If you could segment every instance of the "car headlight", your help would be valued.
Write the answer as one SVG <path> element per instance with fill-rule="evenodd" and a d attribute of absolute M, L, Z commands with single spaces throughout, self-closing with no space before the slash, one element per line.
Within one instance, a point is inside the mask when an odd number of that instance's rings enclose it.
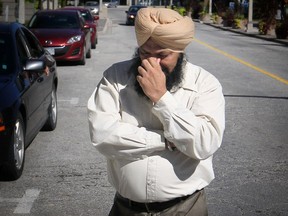
<path fill-rule="evenodd" d="M 134 17 L 134 15 L 129 15 L 131 16 L 129 17 L 133 19 Z"/>
<path fill-rule="evenodd" d="M 76 35 L 78 36 L 74 36 L 70 38 L 67 42 L 69 44 L 76 43 L 74 42 L 79 42 L 81 39 L 81 35 Z"/>

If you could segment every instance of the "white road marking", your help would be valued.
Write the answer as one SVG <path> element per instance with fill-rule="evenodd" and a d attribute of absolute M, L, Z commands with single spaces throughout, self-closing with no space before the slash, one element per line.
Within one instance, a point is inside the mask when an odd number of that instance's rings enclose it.
<path fill-rule="evenodd" d="M 18 204 L 15 210 L 14 209 L 14 214 L 26 214 L 30 213 L 30 211 L 32 207 L 35 200 L 36 200 L 40 193 L 40 190 L 36 189 L 27 189 L 25 192 L 25 193 L 22 198 L 18 199 Z"/>
<path fill-rule="evenodd" d="M 73 98 L 65 100 L 64 99 L 60 100 L 62 99 L 58 99 L 58 102 L 70 102 L 70 104 L 75 105 L 77 105 L 79 102 L 79 98 L 73 97 Z"/>

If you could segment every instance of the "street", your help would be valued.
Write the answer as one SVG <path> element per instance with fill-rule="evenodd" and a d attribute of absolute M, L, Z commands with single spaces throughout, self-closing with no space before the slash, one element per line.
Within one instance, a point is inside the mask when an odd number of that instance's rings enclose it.
<path fill-rule="evenodd" d="M 288 188 L 287 184 L 288 174 L 288 114 L 288 47 L 280 44 L 217 29 L 207 25 L 195 22 L 196 28 L 195 39 L 186 51 L 188 60 L 194 64 L 200 65 L 217 77 L 222 84 L 226 102 L 226 128 L 222 146 L 216 153 L 214 158 L 215 180 L 206 188 L 209 216 L 288 216 Z M 13 182 L 0 181 L 0 216 L 28 215 L 35 216 L 107 216 L 112 204 L 115 192 L 107 180 L 106 162 L 104 157 L 97 152 L 90 142 L 87 115 L 87 101 L 99 81 L 105 69 L 115 62 L 131 59 L 137 45 L 133 26 L 125 26 L 125 11 L 128 7 L 109 8 L 108 13 L 109 22 L 107 28 L 99 34 L 98 46 L 92 52 L 92 58 L 87 60 L 85 66 L 65 65 L 58 66 L 59 85 L 58 90 L 58 124 L 56 130 L 52 132 L 40 132 L 26 151 L 25 165 L 22 177 L 18 180 Z"/>

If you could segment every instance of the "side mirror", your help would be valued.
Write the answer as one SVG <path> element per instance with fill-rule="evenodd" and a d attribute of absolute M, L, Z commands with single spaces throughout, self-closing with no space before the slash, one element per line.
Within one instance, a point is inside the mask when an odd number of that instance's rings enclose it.
<path fill-rule="evenodd" d="M 46 66 L 45 62 L 43 60 L 33 59 L 29 59 L 25 62 L 23 70 L 24 69 L 26 71 L 36 72 L 45 70 Z"/>
<path fill-rule="evenodd" d="M 85 29 L 90 29 L 89 25 L 86 24 L 82 27 Z"/>

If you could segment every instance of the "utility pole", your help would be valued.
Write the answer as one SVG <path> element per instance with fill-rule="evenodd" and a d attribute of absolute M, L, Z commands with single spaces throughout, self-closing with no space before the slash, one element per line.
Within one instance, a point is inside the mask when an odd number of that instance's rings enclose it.
<path fill-rule="evenodd" d="M 249 0 L 249 6 L 248 19 L 247 30 L 246 30 L 247 32 L 252 31 L 253 27 L 253 0 Z"/>
<path fill-rule="evenodd" d="M 25 1 L 23 0 L 19 0 L 18 3 L 18 9 L 17 7 L 18 12 L 18 16 L 17 19 L 18 17 L 18 22 L 24 24 L 25 22 Z"/>
<path fill-rule="evenodd" d="M 209 0 L 209 14 L 211 17 L 212 13 L 212 0 Z"/>

